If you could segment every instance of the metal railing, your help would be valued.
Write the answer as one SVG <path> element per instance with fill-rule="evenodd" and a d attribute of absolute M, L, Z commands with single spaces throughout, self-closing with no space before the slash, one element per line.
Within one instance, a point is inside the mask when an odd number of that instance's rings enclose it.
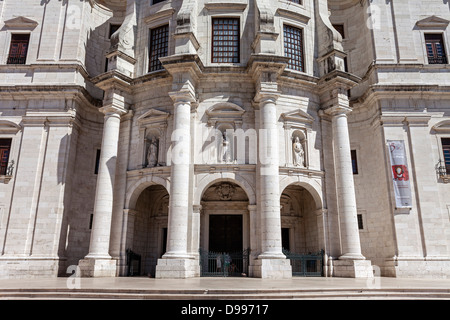
<path fill-rule="evenodd" d="M 286 256 L 291 261 L 292 273 L 293 276 L 314 277 L 319 277 L 323 275 L 323 264 L 324 250 L 322 250 L 317 253 L 310 253 L 306 254 L 302 253 L 293 253 L 287 250 L 283 250 L 283 252 Z"/>
<path fill-rule="evenodd" d="M 249 256 L 249 249 L 238 252 L 226 253 L 228 252 L 216 252 L 208 251 L 200 249 L 200 268 L 202 277 L 213 277 L 248 276 Z"/>
<path fill-rule="evenodd" d="M 7 60 L 7 64 L 26 64 L 26 56 L 20 55 L 10 55 Z"/>
<path fill-rule="evenodd" d="M 8 165 L 0 166 L 0 175 L 11 176 L 13 175 L 14 167 L 14 160 L 11 160 Z"/>
<path fill-rule="evenodd" d="M 448 170 L 448 169 L 445 162 L 443 160 L 439 160 L 435 167 L 437 175 L 441 178 L 445 180 L 448 180 L 450 177 L 450 170 Z"/>
<path fill-rule="evenodd" d="M 429 56 L 428 59 L 428 63 L 431 64 L 447 64 L 447 57 L 445 56 Z"/>

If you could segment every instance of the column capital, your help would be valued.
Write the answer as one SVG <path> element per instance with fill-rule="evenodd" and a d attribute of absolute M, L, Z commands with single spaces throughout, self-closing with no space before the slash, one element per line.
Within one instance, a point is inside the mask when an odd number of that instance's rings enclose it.
<path fill-rule="evenodd" d="M 129 111 L 125 109 L 111 104 L 109 105 L 105 105 L 98 110 L 106 115 L 104 116 L 107 116 L 116 115 L 120 117 L 128 112 Z"/>
<path fill-rule="evenodd" d="M 169 95 L 175 104 L 178 103 L 188 103 L 190 104 L 196 102 L 196 98 L 195 93 L 193 89 L 187 88 L 188 89 L 183 89 L 179 91 L 169 92 Z"/>
<path fill-rule="evenodd" d="M 266 90 L 268 91 L 258 91 L 254 99 L 255 102 L 258 103 L 268 103 L 273 102 L 271 103 L 276 103 L 282 92 L 278 91 Z"/>
<path fill-rule="evenodd" d="M 334 106 L 323 110 L 323 112 L 327 115 L 332 116 L 345 115 L 349 114 L 352 110 L 350 107 L 342 106 Z"/>

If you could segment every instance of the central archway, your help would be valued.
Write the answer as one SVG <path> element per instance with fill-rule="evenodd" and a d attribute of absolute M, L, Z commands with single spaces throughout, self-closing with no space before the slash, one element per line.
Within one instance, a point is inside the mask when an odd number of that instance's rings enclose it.
<path fill-rule="evenodd" d="M 248 251 L 250 244 L 250 233 L 249 200 L 247 194 L 238 184 L 228 181 L 218 181 L 207 188 L 202 196 L 201 202 L 202 212 L 201 217 L 200 244 L 202 255 L 202 275 L 240 275 L 248 273 Z"/>
<path fill-rule="evenodd" d="M 249 200 L 244 190 L 237 184 L 227 181 L 219 181 L 209 187 L 203 194 L 201 204 L 202 208 L 200 242 L 201 248 L 210 251 L 239 251 L 249 248 L 249 217 L 248 210 Z"/>

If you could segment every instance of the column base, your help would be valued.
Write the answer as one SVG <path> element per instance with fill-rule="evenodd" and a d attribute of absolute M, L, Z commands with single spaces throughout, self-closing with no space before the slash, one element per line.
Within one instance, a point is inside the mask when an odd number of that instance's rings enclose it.
<path fill-rule="evenodd" d="M 200 277 L 200 268 L 199 261 L 195 259 L 165 259 L 163 258 L 158 260 L 156 268 L 155 278 L 164 279 L 182 279 L 196 277 Z"/>
<path fill-rule="evenodd" d="M 290 264 L 290 259 L 255 259 L 250 267 L 250 274 L 254 277 L 258 278 L 271 279 L 288 279 L 292 278 L 292 268 Z"/>
<path fill-rule="evenodd" d="M 110 259 L 104 259 L 87 258 L 80 260 L 78 266 L 80 270 L 80 277 L 116 277 L 116 271 L 117 269 L 116 264 L 116 260 Z"/>
<path fill-rule="evenodd" d="M 360 278 L 373 278 L 374 276 L 373 272 L 373 268 L 370 260 L 333 260 L 333 277 Z"/>

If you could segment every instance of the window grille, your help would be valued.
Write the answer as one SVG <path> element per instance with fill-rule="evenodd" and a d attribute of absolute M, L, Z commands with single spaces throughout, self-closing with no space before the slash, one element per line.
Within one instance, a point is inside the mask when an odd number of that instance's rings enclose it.
<path fill-rule="evenodd" d="M 284 25 L 284 46 L 285 56 L 289 58 L 288 68 L 294 70 L 304 72 L 303 55 L 303 34 L 301 29 L 287 25 Z"/>
<path fill-rule="evenodd" d="M 150 43 L 149 72 L 158 70 L 163 69 L 161 62 L 159 60 L 160 57 L 164 57 L 168 55 L 168 39 L 169 29 L 168 24 L 157 28 L 151 29 L 150 36 Z"/>
<path fill-rule="evenodd" d="M 447 64 L 447 57 L 445 53 L 442 35 L 440 34 L 426 34 L 425 37 L 426 47 L 428 59 L 428 63 L 431 64 Z"/>
<path fill-rule="evenodd" d="M 0 175 L 6 175 L 8 170 L 9 157 L 10 153 L 11 143 L 11 139 L 0 139 Z"/>
<path fill-rule="evenodd" d="M 442 138 L 442 145 L 443 149 L 444 163 L 447 175 L 450 175 L 450 138 Z"/>
<path fill-rule="evenodd" d="M 7 64 L 25 64 L 26 62 L 30 36 L 29 34 L 13 34 L 11 40 L 9 55 L 7 60 Z"/>
<path fill-rule="evenodd" d="M 240 32 L 239 19 L 235 18 L 216 18 L 212 20 L 213 25 L 212 32 L 212 63 L 240 63 Z"/>

